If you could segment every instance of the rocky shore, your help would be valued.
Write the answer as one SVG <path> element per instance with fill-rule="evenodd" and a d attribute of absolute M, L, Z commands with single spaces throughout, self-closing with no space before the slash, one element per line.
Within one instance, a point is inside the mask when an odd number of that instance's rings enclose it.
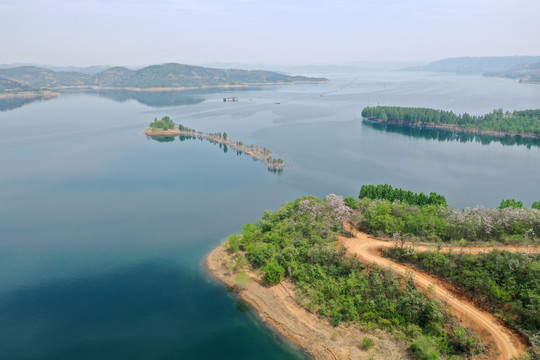
<path fill-rule="evenodd" d="M 284 337 L 301 348 L 313 359 L 335 360 L 340 359 L 361 360 L 374 359 L 410 359 L 406 350 L 408 346 L 404 341 L 397 341 L 388 334 L 380 330 L 364 331 L 354 325 L 333 327 L 328 320 L 308 311 L 298 302 L 295 287 L 290 281 L 284 281 L 274 286 L 268 286 L 261 280 L 261 276 L 253 271 L 242 269 L 252 280 L 248 283 L 238 284 L 236 271 L 226 264 L 232 255 L 228 249 L 227 243 L 223 243 L 209 254 L 206 261 L 207 267 L 212 275 L 228 287 L 234 289 L 239 298 L 246 302 L 256 310 L 262 321 L 268 324 Z M 363 350 L 361 345 L 363 338 L 371 338 L 377 346 L 369 350 Z"/>

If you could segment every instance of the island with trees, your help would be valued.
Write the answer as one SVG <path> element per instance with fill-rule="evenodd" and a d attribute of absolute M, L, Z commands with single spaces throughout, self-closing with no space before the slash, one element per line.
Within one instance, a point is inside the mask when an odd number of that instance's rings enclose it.
<path fill-rule="evenodd" d="M 362 111 L 363 121 L 390 124 L 397 124 L 409 126 L 420 127 L 435 128 L 505 137 L 516 137 L 536 139 L 540 139 L 540 110 L 518 110 L 511 112 L 500 109 L 495 110 L 491 113 L 480 116 L 472 116 L 467 113 L 457 115 L 450 111 L 439 110 L 428 108 L 402 107 L 391 106 L 377 106 L 373 107 L 365 107 Z"/>
<path fill-rule="evenodd" d="M 316 359 L 359 358 L 387 359 L 411 356 L 416 359 L 469 359 L 478 356 L 491 359 L 532 359 L 540 353 L 540 257 L 540 202 L 534 201 L 530 207 L 515 199 L 503 200 L 497 209 L 455 209 L 447 205 L 445 197 L 433 192 L 428 195 L 382 185 L 363 185 L 358 198 L 328 195 L 324 200 L 309 196 L 284 204 L 275 212 L 266 211 L 258 222 L 245 224 L 240 233 L 232 235 L 206 259 L 212 274 L 233 289 L 242 300 L 252 305 L 264 320 Z"/>
<path fill-rule="evenodd" d="M 221 146 L 232 148 L 240 154 L 246 154 L 252 157 L 252 158 L 265 164 L 270 171 L 280 172 L 284 170 L 285 164 L 281 158 L 272 158 L 272 153 L 269 149 L 255 145 L 249 145 L 245 144 L 241 141 L 230 138 L 226 132 L 210 133 L 206 133 L 188 128 L 181 124 L 176 124 L 168 115 L 159 120 L 156 118 L 143 133 L 149 137 L 159 140 L 162 139 L 170 140 L 177 136 L 183 138 L 204 139 Z"/>

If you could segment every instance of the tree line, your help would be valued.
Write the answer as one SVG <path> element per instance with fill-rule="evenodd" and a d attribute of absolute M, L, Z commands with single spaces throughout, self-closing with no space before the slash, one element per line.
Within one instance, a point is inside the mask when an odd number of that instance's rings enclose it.
<path fill-rule="evenodd" d="M 465 113 L 458 115 L 450 111 L 439 110 L 430 108 L 402 107 L 394 106 L 378 106 L 374 107 L 365 107 L 361 112 L 363 119 L 376 119 L 384 121 L 395 121 L 413 125 L 419 123 L 426 123 L 438 125 L 455 125 L 467 129 L 472 129 L 490 131 L 498 131 L 510 134 L 529 134 L 540 136 L 540 110 L 523 110 L 510 112 L 497 109 L 490 113 L 478 116 Z"/>
<path fill-rule="evenodd" d="M 429 196 L 425 195 L 423 192 L 417 193 L 399 188 L 394 188 L 388 184 L 380 184 L 378 185 L 363 185 L 362 184 L 358 199 L 368 198 L 373 199 L 385 199 L 391 202 L 398 200 L 412 205 L 438 205 L 446 207 L 447 203 L 444 196 L 433 192 L 431 192 Z"/>

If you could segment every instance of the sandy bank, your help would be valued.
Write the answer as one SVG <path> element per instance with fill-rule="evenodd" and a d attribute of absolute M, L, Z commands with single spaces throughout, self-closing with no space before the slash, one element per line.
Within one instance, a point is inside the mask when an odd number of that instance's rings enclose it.
<path fill-rule="evenodd" d="M 278 285 L 270 287 L 265 285 L 255 273 L 244 270 L 253 280 L 242 290 L 236 284 L 236 273 L 232 270 L 228 270 L 225 262 L 232 256 L 225 245 L 220 246 L 210 253 L 206 261 L 208 269 L 218 280 L 235 289 L 240 298 L 251 305 L 260 316 L 262 321 L 267 323 L 277 330 L 280 334 L 302 348 L 314 359 L 371 359 L 410 359 L 406 352 L 408 344 L 392 339 L 388 334 L 378 330 L 372 333 L 365 332 L 353 325 L 349 327 L 342 325 L 334 327 L 326 320 L 308 311 L 297 302 L 294 285 L 288 281 L 283 281 Z M 367 351 L 361 350 L 360 345 L 363 337 L 368 337 L 374 340 L 376 346 L 372 349 Z"/>
<path fill-rule="evenodd" d="M 16 98 L 29 99 L 37 98 L 48 99 L 53 98 L 59 95 L 59 93 L 51 91 L 31 91 L 27 92 L 20 92 L 12 93 L 0 94 L 0 99 L 12 99 Z"/>

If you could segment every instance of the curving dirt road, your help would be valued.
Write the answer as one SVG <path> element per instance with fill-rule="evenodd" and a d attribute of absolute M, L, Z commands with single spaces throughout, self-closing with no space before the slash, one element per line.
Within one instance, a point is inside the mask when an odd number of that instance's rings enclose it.
<path fill-rule="evenodd" d="M 455 290 L 450 290 L 446 284 L 436 277 L 422 272 L 410 267 L 395 262 L 380 255 L 379 249 L 383 247 L 393 247 L 393 241 L 375 239 L 366 233 L 353 231 L 354 238 L 340 237 L 338 243 L 346 247 L 348 253 L 356 255 L 362 261 L 368 263 L 374 263 L 382 267 L 390 268 L 399 274 L 405 275 L 410 273 L 414 274 L 414 283 L 423 291 L 427 291 L 429 286 L 436 298 L 450 306 L 450 312 L 465 326 L 473 328 L 478 334 L 485 345 L 489 345 L 489 359 L 507 360 L 519 356 L 525 352 L 527 347 L 522 338 L 507 328 L 500 319 L 477 307 L 464 296 L 456 296 Z M 482 252 L 484 248 L 477 248 L 473 252 Z"/>

